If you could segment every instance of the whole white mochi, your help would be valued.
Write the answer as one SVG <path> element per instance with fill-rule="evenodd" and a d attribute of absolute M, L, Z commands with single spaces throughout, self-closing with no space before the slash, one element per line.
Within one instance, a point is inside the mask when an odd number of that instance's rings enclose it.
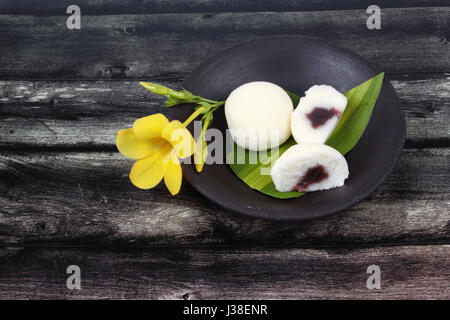
<path fill-rule="evenodd" d="M 244 84 L 232 91 L 225 103 L 225 114 L 231 136 L 238 146 L 253 151 L 261 151 L 276 147 L 285 142 L 291 136 L 291 115 L 293 111 L 293 104 L 287 93 L 279 86 L 269 82 L 259 81 Z"/>

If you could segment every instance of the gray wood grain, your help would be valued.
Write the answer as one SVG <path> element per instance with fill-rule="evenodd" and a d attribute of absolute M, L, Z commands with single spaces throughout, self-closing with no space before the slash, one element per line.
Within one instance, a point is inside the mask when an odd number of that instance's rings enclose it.
<path fill-rule="evenodd" d="M 139 86 L 138 81 L 0 81 L 0 147 L 13 148 L 19 146 L 26 148 L 46 147 L 55 148 L 78 148 L 111 147 L 115 145 L 116 130 L 130 126 L 136 118 L 158 112 L 166 112 L 162 98 L 151 93 Z M 407 139 L 409 144 L 420 146 L 430 144 L 450 146 L 450 74 L 440 74 L 410 79 L 404 77 L 391 81 L 401 99 L 406 114 L 407 126 Z M 156 82 L 175 88 L 179 87 L 181 79 L 155 79 Z"/>
<path fill-rule="evenodd" d="M 67 1 L 35 0 L 3 0 L 0 4 L 0 200 L 0 299 L 52 298 L 229 299 L 275 298 L 290 299 L 450 298 L 450 130 L 450 37 L 448 0 L 377 1 L 382 10 L 382 30 L 367 31 L 365 9 L 372 1 L 312 1 L 139 0 L 77 0 L 82 10 L 82 31 L 68 31 L 65 26 Z M 131 163 L 114 151 L 114 139 L 117 129 L 128 126 L 138 117 L 163 110 L 161 100 L 137 86 L 137 79 L 150 79 L 174 87 L 203 60 L 237 42 L 277 34 L 296 34 L 320 37 L 359 53 L 382 71 L 387 72 L 404 105 L 407 118 L 407 147 L 395 172 L 370 198 L 333 217 L 301 223 L 270 222 L 237 215 L 210 202 L 185 183 L 180 194 L 172 199 L 162 185 L 150 191 L 136 190 L 127 178 Z M 66 288 L 66 267 L 71 264 L 80 265 L 82 272 L 82 291 L 71 291 Z M 371 264 L 380 265 L 382 272 L 382 290 L 366 290 L 366 267 Z"/>
<path fill-rule="evenodd" d="M 381 30 L 368 30 L 366 26 L 367 15 L 365 10 L 294 12 L 261 12 L 204 14 L 200 13 L 174 14 L 84 16 L 81 30 L 66 30 L 66 16 L 0 15 L 2 37 L 0 63 L 0 78 L 17 79 L 28 79 L 32 78 L 47 79 L 100 78 L 104 79 L 119 78 L 154 77 L 189 73 L 201 62 L 224 48 L 244 40 L 265 36 L 284 34 L 293 34 L 313 36 L 323 38 L 350 49 L 366 58 L 381 70 L 388 72 L 450 72 L 449 20 L 450 7 L 433 7 L 428 8 L 384 9 Z"/>
<path fill-rule="evenodd" d="M 356 299 L 450 299 L 450 247 L 446 245 L 425 246 L 414 246 L 355 248 L 290 249 L 283 248 L 265 249 L 184 249 L 138 250 L 126 249 L 104 250 L 92 249 L 10 248 L 0 249 L 0 299 L 7 299 L 82 299 L 91 298 L 142 299 Z M 66 288 L 66 268 L 73 264 L 81 267 L 81 290 L 70 290 Z M 381 270 L 381 290 L 370 290 L 366 289 L 367 266 L 377 264 Z"/>
<path fill-rule="evenodd" d="M 347 0 L 343 1 L 325 0 L 235 0 L 231 1 L 227 0 L 123 0 L 76 0 L 77 5 L 81 8 L 82 15 L 132 14 L 167 13 L 212 12 L 247 12 L 270 11 L 302 11 L 335 10 L 364 9 L 373 4 L 373 0 Z M 35 0 L 31 2 L 27 0 L 3 0 L 0 4 L 0 13 L 6 14 L 47 15 L 63 15 L 69 5 L 73 4 L 73 0 Z M 382 8 L 398 8 L 444 6 L 448 6 L 448 0 L 377 0 L 377 5 Z"/>
<path fill-rule="evenodd" d="M 306 222 L 288 223 L 264 221 L 235 214 L 216 205 L 201 196 L 185 182 L 179 195 L 171 197 L 163 185 L 149 191 L 136 189 L 127 179 L 132 162 L 123 158 L 117 153 L 104 152 L 72 153 L 35 152 L 31 153 L 1 153 L 0 158 L 0 244 L 94 245 L 132 245 L 165 246 L 188 245 L 192 246 L 219 245 L 325 245 L 399 243 L 444 243 L 450 240 L 450 148 L 437 149 L 410 149 L 405 151 L 396 170 L 371 197 L 340 214 L 328 218 Z"/>

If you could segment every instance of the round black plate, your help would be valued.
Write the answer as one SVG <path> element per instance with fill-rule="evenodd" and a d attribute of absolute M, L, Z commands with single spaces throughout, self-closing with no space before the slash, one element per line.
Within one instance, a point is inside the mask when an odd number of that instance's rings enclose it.
<path fill-rule="evenodd" d="M 343 187 L 330 190 L 310 193 L 295 199 L 275 199 L 250 188 L 233 173 L 227 164 L 205 165 L 203 172 L 197 173 L 193 165 L 183 164 L 184 177 L 193 187 L 206 197 L 226 208 L 255 217 L 277 220 L 302 220 L 326 216 L 348 208 L 371 194 L 393 170 L 403 149 L 405 133 L 404 117 L 398 97 L 389 82 L 385 80 L 371 119 L 368 126 L 355 148 L 346 155 L 349 167 L 350 175 Z M 245 83 L 253 81 L 268 81 L 279 85 L 285 89 L 301 95 L 311 86 L 317 84 L 330 84 L 342 93 L 362 83 L 379 73 L 360 57 L 349 51 L 335 46 L 327 42 L 313 38 L 297 36 L 277 36 L 245 42 L 223 51 L 205 62 L 192 73 L 183 83 L 183 87 L 202 97 L 218 100 L 225 100 L 232 90 Z M 173 119 L 185 120 L 193 110 L 192 105 L 171 108 L 168 116 Z M 223 109 L 215 112 L 212 126 L 219 129 L 224 133 L 227 127 Z"/>

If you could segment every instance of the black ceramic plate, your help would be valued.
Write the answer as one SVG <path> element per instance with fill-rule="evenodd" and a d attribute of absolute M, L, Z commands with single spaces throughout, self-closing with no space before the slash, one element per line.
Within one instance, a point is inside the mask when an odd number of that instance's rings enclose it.
<path fill-rule="evenodd" d="M 385 80 L 371 119 L 368 126 L 355 148 L 346 155 L 349 167 L 350 174 L 343 187 L 310 193 L 295 199 L 276 199 L 252 189 L 237 177 L 226 164 L 205 165 L 203 172 L 197 173 L 193 165 L 184 164 L 183 171 L 185 179 L 204 196 L 224 207 L 251 216 L 276 220 L 303 220 L 326 216 L 346 209 L 370 195 L 394 169 L 403 148 L 405 132 L 404 118 L 398 97 L 389 82 Z M 380 73 L 354 53 L 318 39 L 296 36 L 279 36 L 255 40 L 239 44 L 220 53 L 205 62 L 192 73 L 183 83 L 183 87 L 202 97 L 218 100 L 225 100 L 232 90 L 245 83 L 253 81 L 268 81 L 279 85 L 285 89 L 301 95 L 311 86 L 317 84 L 330 84 L 343 93 Z M 185 120 L 193 110 L 191 105 L 170 108 L 169 118 Z M 224 132 L 227 127 L 223 109 L 215 112 L 212 126 Z"/>

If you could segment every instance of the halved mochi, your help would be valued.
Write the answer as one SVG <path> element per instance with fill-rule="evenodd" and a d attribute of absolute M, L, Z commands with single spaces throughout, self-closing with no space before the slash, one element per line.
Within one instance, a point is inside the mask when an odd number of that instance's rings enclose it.
<path fill-rule="evenodd" d="M 283 192 L 294 191 L 307 192 L 335 188 L 343 185 L 349 174 L 348 166 L 345 158 L 336 150 L 326 145 L 320 144 L 303 143 L 292 146 L 280 156 L 280 157 L 274 164 L 271 170 L 271 176 L 277 190 Z"/>
<path fill-rule="evenodd" d="M 347 105 L 347 98 L 331 86 L 327 85 L 315 85 L 305 92 L 305 96 L 301 98 L 299 104 L 292 114 L 291 123 L 291 129 L 293 136 L 297 143 L 305 142 L 312 143 L 325 143 L 328 138 L 336 126 Z"/>

